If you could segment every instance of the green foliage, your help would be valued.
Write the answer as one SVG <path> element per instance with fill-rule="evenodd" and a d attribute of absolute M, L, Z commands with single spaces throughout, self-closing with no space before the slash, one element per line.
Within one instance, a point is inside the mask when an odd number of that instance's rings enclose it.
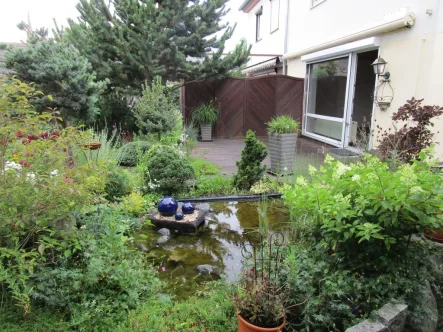
<path fill-rule="evenodd" d="M 254 194 L 263 194 L 276 193 L 280 192 L 282 185 L 277 181 L 269 177 L 264 177 L 263 179 L 256 183 L 250 188 L 250 192 Z"/>
<path fill-rule="evenodd" d="M 219 109 L 215 106 L 213 102 L 208 102 L 210 103 L 200 105 L 194 109 L 193 108 L 191 116 L 194 124 L 194 125 L 198 126 L 202 125 L 211 124 L 211 125 L 215 124 L 218 119 L 219 115 Z"/>
<path fill-rule="evenodd" d="M 192 167 L 193 167 L 196 177 L 197 178 L 207 175 L 214 175 L 219 173 L 220 166 L 214 164 L 202 158 L 197 157 L 193 157 L 189 159 Z"/>
<path fill-rule="evenodd" d="M 296 305 L 291 311 L 292 318 L 297 317 L 301 320 L 305 327 L 309 327 L 313 330 L 320 329 L 331 331 L 341 331 L 369 317 L 371 313 L 394 299 L 406 302 L 413 314 L 417 310 L 413 291 L 422 285 L 424 280 L 430 280 L 429 250 L 419 244 L 412 244 L 407 252 L 393 250 L 387 255 L 379 257 L 376 261 L 366 265 L 363 260 L 356 260 L 350 261 L 340 256 L 333 255 L 320 245 L 300 246 L 294 246 L 286 260 L 286 279 L 291 290 L 291 297 L 292 305 Z"/>
<path fill-rule="evenodd" d="M 403 165 L 396 171 L 391 171 L 387 165 L 374 156 L 366 155 L 363 163 L 352 164 L 348 166 L 333 160 L 329 155 L 325 161 L 325 166 L 318 170 L 311 168 L 312 181 L 308 184 L 304 178 L 299 177 L 293 187 L 288 186 L 283 194 L 285 202 L 295 216 L 309 215 L 313 217 L 311 226 L 318 239 L 336 250 L 342 250 L 351 256 L 377 252 L 383 253 L 393 246 L 404 245 L 412 234 L 423 232 L 424 228 L 441 228 L 442 224 L 440 216 L 443 196 L 441 174 L 431 171 L 425 153 L 421 153 L 422 160 Z"/>
<path fill-rule="evenodd" d="M 89 142 L 100 143 L 101 145 L 99 149 L 95 150 L 86 150 L 80 147 L 76 147 L 74 151 L 75 157 L 76 160 L 82 163 L 87 163 L 91 161 L 103 163 L 103 164 L 118 165 L 120 162 L 120 147 L 121 141 L 117 134 L 117 130 L 114 130 L 110 133 L 106 128 L 99 131 L 88 130 L 85 134 L 89 137 Z"/>
<path fill-rule="evenodd" d="M 53 40 L 44 38 L 36 38 L 32 32 L 26 48 L 11 48 L 5 55 L 5 62 L 8 68 L 13 69 L 16 76 L 25 83 L 35 83 L 35 87 L 46 95 L 34 96 L 31 101 L 38 112 L 44 112 L 49 108 L 57 110 L 65 120 L 71 121 L 76 120 L 83 122 L 92 122 L 99 112 L 96 104 L 98 96 L 107 85 L 106 78 L 101 81 L 97 81 L 91 65 L 74 46 L 61 42 L 57 43 Z"/>
<path fill-rule="evenodd" d="M 244 40 L 226 56 L 224 47 L 225 43 L 232 35 L 234 29 L 221 22 L 227 12 L 226 6 L 227 0 L 207 0 L 203 5 L 190 0 L 163 1 L 159 7 L 155 1 L 136 2 L 125 0 L 116 0 L 111 3 L 105 0 L 91 1 L 81 0 L 77 6 L 80 16 L 78 21 L 69 20 L 69 28 L 64 30 L 63 37 L 68 39 L 91 62 L 100 79 L 109 78 L 114 90 L 137 96 L 144 81 L 151 82 L 156 75 L 161 76 L 163 81 L 177 82 L 181 80 L 188 81 L 227 76 L 230 70 L 239 67 L 248 61 L 249 48 Z M 207 54 L 208 50 L 212 50 L 212 54 Z M 197 58 L 203 61 L 193 61 Z"/>
<path fill-rule="evenodd" d="M 141 141 L 135 141 L 127 143 L 120 148 L 120 155 L 119 157 L 121 166 L 126 166 L 133 167 L 137 165 L 139 161 L 140 156 L 145 153 L 150 149 L 151 145 L 149 142 Z"/>
<path fill-rule="evenodd" d="M 123 197 L 122 202 L 122 207 L 123 211 L 124 211 L 130 215 L 134 216 L 138 216 L 142 214 L 144 212 L 146 212 L 149 207 L 154 207 L 154 204 L 148 204 L 151 203 L 144 199 L 142 195 L 137 192 L 133 192 L 127 196 Z"/>
<path fill-rule="evenodd" d="M 133 112 L 131 112 L 130 103 L 130 99 L 116 93 L 109 92 L 99 96 L 98 102 L 97 104 L 100 110 L 100 113 L 97 117 L 94 126 L 101 130 L 107 129 L 111 131 L 118 130 L 120 133 L 131 134 L 135 131 L 137 131 L 137 127 L 135 123 L 135 118 Z"/>
<path fill-rule="evenodd" d="M 81 247 L 81 251 L 66 254 L 66 259 L 61 261 L 56 267 L 42 267 L 33 277 L 33 286 L 31 295 L 34 300 L 52 308 L 63 309 L 70 315 L 72 326 L 78 328 L 92 327 L 96 324 L 100 325 L 107 320 L 115 322 L 126 317 L 127 311 L 135 309 L 140 304 L 159 290 L 161 285 L 152 269 L 140 253 L 129 247 L 130 238 L 124 235 L 129 231 L 130 221 L 123 215 L 118 214 L 106 208 L 81 219 L 82 225 L 79 232 L 79 243 Z"/>
<path fill-rule="evenodd" d="M 178 116 L 178 111 L 179 107 L 176 104 L 166 93 L 166 86 L 162 84 L 161 78 L 157 75 L 152 82 L 151 86 L 146 84 L 144 87 L 143 94 L 133 110 L 137 125 L 143 133 L 152 133 L 157 134 L 160 140 L 161 135 L 165 134 L 173 130 Z"/>
<path fill-rule="evenodd" d="M 300 123 L 288 115 L 282 115 L 274 117 L 270 122 L 267 123 L 267 129 L 269 134 L 289 134 L 296 133 L 299 131 Z"/>
<path fill-rule="evenodd" d="M 231 292 L 228 285 L 222 282 L 212 282 L 204 285 L 202 291 L 198 292 L 197 296 L 192 297 L 182 302 L 173 301 L 166 298 L 153 299 L 134 311 L 130 313 L 127 323 L 119 325 L 114 331 L 122 332 L 138 330 L 145 331 L 156 331 L 160 332 L 173 331 L 192 331 L 196 332 L 203 331 L 220 332 L 237 330 L 237 319 L 235 313 L 235 309 L 229 296 Z"/>
<path fill-rule="evenodd" d="M 181 192 L 186 187 L 186 181 L 190 180 L 194 178 L 194 171 L 191 165 L 182 152 L 170 146 L 153 146 L 148 153 L 148 159 L 146 165 L 145 165 L 148 171 L 146 182 L 147 187 L 155 188 L 156 191 L 165 194 L 171 194 Z"/>
<path fill-rule="evenodd" d="M 69 234 L 73 227 L 72 214 L 80 211 L 84 206 L 93 202 L 96 194 L 104 191 L 105 177 L 101 177 L 100 163 L 76 164 L 72 157 L 72 145 L 84 144 L 87 137 L 85 133 L 71 127 L 58 131 L 53 127 L 51 114 L 39 115 L 28 101 L 39 94 L 33 87 L 15 79 L 0 81 L 0 186 L 2 193 L 0 197 L 0 261 L 0 285 L 9 289 L 15 302 L 27 312 L 30 308 L 29 294 L 32 288 L 29 284 L 29 279 L 39 262 L 47 260 L 55 264 L 72 241 Z"/>
<path fill-rule="evenodd" d="M 267 152 L 265 144 L 257 140 L 255 134 L 252 130 L 248 130 L 245 140 L 245 147 L 242 151 L 241 156 L 241 160 L 237 162 L 238 172 L 235 176 L 233 181 L 234 187 L 240 190 L 249 190 L 252 186 L 255 183 L 261 179 L 266 169 L 266 166 L 261 166 L 262 161 L 266 158 Z"/>
<path fill-rule="evenodd" d="M 186 193 L 186 196 L 194 197 L 207 196 L 227 195 L 231 195 L 236 192 L 232 185 L 232 179 L 229 177 L 225 177 L 219 174 L 215 176 L 207 176 L 199 177 L 196 182 L 195 186 L 190 189 L 189 193 Z"/>
<path fill-rule="evenodd" d="M 107 181 L 105 187 L 105 198 L 110 201 L 115 201 L 124 196 L 128 195 L 132 190 L 130 179 L 129 172 L 117 166 L 108 167 Z"/>

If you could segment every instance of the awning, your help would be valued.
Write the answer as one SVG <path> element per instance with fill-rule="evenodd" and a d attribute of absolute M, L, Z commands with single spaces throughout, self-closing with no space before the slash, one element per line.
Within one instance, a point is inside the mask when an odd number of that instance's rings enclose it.
<path fill-rule="evenodd" d="M 263 61 L 251 66 L 247 67 L 242 70 L 243 73 L 247 74 L 251 74 L 269 70 L 270 69 L 282 67 L 282 64 L 280 60 L 280 57 L 273 57 L 273 58 Z"/>

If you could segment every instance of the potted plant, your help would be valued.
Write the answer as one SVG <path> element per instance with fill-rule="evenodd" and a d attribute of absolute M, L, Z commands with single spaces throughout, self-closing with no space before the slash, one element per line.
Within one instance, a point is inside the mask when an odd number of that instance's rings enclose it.
<path fill-rule="evenodd" d="M 202 104 L 195 108 L 192 112 L 192 120 L 195 126 L 200 127 L 201 133 L 201 141 L 212 141 L 212 125 L 215 124 L 218 119 L 219 115 L 219 109 L 215 106 L 213 102 L 210 102 L 206 104 Z"/>
<path fill-rule="evenodd" d="M 278 278 L 273 277 L 273 274 L 268 274 L 262 275 L 262 273 L 253 269 L 245 269 L 239 282 L 238 289 L 233 298 L 233 301 L 237 308 L 238 328 L 239 332 L 245 331 L 249 332 L 256 331 L 268 332 L 281 331 L 285 325 L 286 306 L 289 300 L 289 288 L 285 285 L 280 285 Z"/>
<path fill-rule="evenodd" d="M 279 174 L 286 173 L 292 169 L 292 168 L 296 153 L 296 145 L 299 128 L 299 122 L 287 115 L 281 115 L 273 118 L 271 121 L 267 123 L 267 127 L 269 138 L 269 144 L 271 164 L 270 174 Z"/>

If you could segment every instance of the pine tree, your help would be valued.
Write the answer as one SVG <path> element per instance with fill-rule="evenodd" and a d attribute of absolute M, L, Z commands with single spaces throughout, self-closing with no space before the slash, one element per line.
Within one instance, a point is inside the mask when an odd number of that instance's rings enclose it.
<path fill-rule="evenodd" d="M 77 7 L 81 15 L 77 22 L 70 20 L 69 27 L 63 33 L 91 62 L 100 79 L 109 78 L 114 91 L 123 91 L 133 95 L 139 93 L 144 82 L 152 82 L 155 76 L 160 76 L 163 82 L 170 81 L 188 81 L 208 78 L 212 79 L 222 77 L 247 62 L 250 48 L 243 40 L 233 52 L 223 57 L 224 44 L 232 35 L 234 28 L 220 22 L 227 12 L 226 7 L 227 0 L 110 0 L 81 0 Z"/>
<path fill-rule="evenodd" d="M 43 93 L 45 97 L 35 98 L 31 101 L 37 111 L 42 112 L 52 109 L 58 112 L 66 120 L 71 121 L 76 120 L 84 123 L 93 121 L 98 112 L 95 104 L 99 93 L 105 89 L 106 82 L 97 82 L 91 66 L 87 59 L 80 54 L 78 50 L 62 41 L 57 43 L 52 39 L 47 39 L 47 30 L 41 28 L 33 33 L 25 23 L 20 23 L 18 27 L 28 32 L 27 48 L 10 48 L 5 55 L 5 62 L 7 67 L 14 70 L 14 74 L 23 82 L 35 84 L 35 88 Z"/>

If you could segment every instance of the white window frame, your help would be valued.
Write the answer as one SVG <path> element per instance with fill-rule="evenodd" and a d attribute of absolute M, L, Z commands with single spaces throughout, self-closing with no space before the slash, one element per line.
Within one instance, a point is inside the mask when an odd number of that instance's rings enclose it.
<path fill-rule="evenodd" d="M 256 34 L 255 38 L 256 42 L 259 42 L 262 38 L 261 32 L 262 28 L 262 26 L 261 28 L 262 23 L 263 7 L 260 7 L 260 9 L 256 11 L 255 15 L 256 17 L 255 24 L 256 22 L 255 36 Z"/>
<path fill-rule="evenodd" d="M 270 32 L 271 34 L 279 29 L 279 25 L 280 7 L 280 0 L 270 0 Z M 272 7 L 273 9 L 272 3 L 274 3 L 277 2 L 277 12 L 276 21 L 277 19 L 276 28 L 274 29 L 272 29 L 273 15 Z"/>
<path fill-rule="evenodd" d="M 311 9 L 319 5 L 325 1 L 327 0 L 310 0 L 311 2 Z"/>

